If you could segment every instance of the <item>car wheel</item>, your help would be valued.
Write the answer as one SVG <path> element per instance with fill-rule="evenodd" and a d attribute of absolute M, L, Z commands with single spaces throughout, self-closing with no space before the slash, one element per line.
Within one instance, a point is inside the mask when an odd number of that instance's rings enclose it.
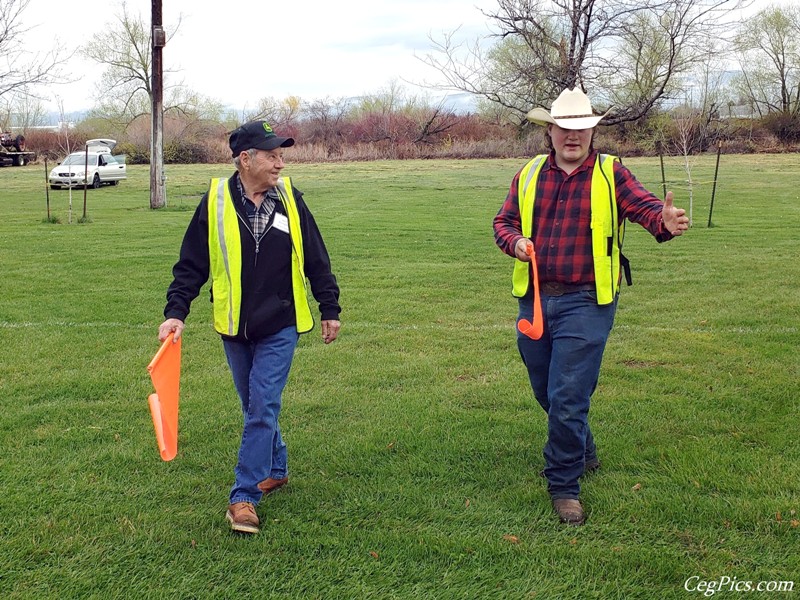
<path fill-rule="evenodd" d="M 112 183 L 112 185 L 117 186 L 119 184 L 119 180 L 113 180 Z"/>
<path fill-rule="evenodd" d="M 101 183 L 100 179 L 99 174 L 95 173 L 92 183 L 92 188 L 96 189 L 100 187 Z"/>
<path fill-rule="evenodd" d="M 60 189 L 58 188 L 61 186 L 56 185 L 50 185 L 50 188 L 54 190 Z"/>
<path fill-rule="evenodd" d="M 13 159 L 13 164 L 16 166 L 24 166 L 28 163 L 25 156 L 15 156 Z"/>

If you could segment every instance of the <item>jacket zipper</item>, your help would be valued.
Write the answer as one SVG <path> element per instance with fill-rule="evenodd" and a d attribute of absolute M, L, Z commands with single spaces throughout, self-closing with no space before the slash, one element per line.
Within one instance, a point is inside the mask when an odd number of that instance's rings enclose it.
<path fill-rule="evenodd" d="M 272 221 L 263 232 L 260 238 L 257 238 L 250 225 L 249 219 L 244 218 L 238 211 L 236 213 L 238 218 L 244 225 L 253 238 L 255 245 L 255 251 L 253 267 L 255 271 L 257 266 L 260 247 L 260 242 L 266 235 L 272 227 L 272 222 L 274 222 L 274 214 L 272 220 Z M 244 330 L 243 335 L 246 340 L 250 340 L 247 332 L 247 327 L 248 321 L 244 320 Z"/>
<path fill-rule="evenodd" d="M 251 235 L 255 242 L 255 246 L 254 269 L 257 264 L 260 242 L 256 237 L 250 225 L 249 220 L 243 217 L 237 212 L 237 216 L 239 219 L 245 226 L 247 230 Z M 249 340 L 247 329 L 248 322 L 246 319 L 243 324 L 243 336 L 245 340 Z"/>

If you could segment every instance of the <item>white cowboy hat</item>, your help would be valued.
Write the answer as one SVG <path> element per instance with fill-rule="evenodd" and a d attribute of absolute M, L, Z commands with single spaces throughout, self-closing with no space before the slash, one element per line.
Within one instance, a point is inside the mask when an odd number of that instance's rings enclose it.
<path fill-rule="evenodd" d="M 527 119 L 532 122 L 540 125 L 555 124 L 564 129 L 577 130 L 594 128 L 608 113 L 610 109 L 598 117 L 593 112 L 590 100 L 579 88 L 571 89 L 565 89 L 553 103 L 549 114 L 544 108 L 535 108 L 528 112 Z"/>

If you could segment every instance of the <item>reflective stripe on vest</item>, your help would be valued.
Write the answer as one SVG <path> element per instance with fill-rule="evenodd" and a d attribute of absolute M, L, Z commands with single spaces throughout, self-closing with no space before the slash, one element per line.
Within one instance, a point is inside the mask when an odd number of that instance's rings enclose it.
<path fill-rule="evenodd" d="M 625 227 L 618 227 L 618 216 L 613 168 L 613 163 L 619 158 L 609 155 L 598 155 L 593 171 L 591 186 L 591 220 L 594 272 L 598 304 L 608 304 L 612 302 L 619 288 L 620 274 L 620 249 Z M 538 155 L 522 169 L 518 182 L 518 198 L 523 236 L 532 240 L 535 199 L 539 174 L 548 155 Z M 528 263 L 516 259 L 512 279 L 512 294 L 516 297 L 524 296 L 530 285 L 530 269 Z"/>
<path fill-rule="evenodd" d="M 292 281 L 297 333 L 304 333 L 313 329 L 314 324 L 308 300 L 304 270 L 303 239 L 299 214 L 294 196 L 290 178 L 286 177 L 278 180 L 277 188 L 281 199 L 285 207 L 289 223 L 290 237 L 292 248 Z"/>
<path fill-rule="evenodd" d="M 211 180 L 208 196 L 208 237 L 213 306 L 214 327 L 217 332 L 234 337 L 238 331 L 241 303 L 241 272 L 242 268 L 241 241 L 238 219 L 225 178 Z"/>
<path fill-rule="evenodd" d="M 242 258 L 241 251 L 241 240 L 237 213 L 225 178 L 211 179 L 208 197 L 209 249 L 213 304 L 214 326 L 217 332 L 231 336 L 238 335 L 242 293 L 241 286 Z M 278 181 L 279 195 L 287 213 L 292 251 L 292 282 L 295 310 L 296 326 L 299 333 L 304 333 L 313 329 L 313 320 L 308 302 L 303 271 L 303 245 L 299 214 L 289 178 L 283 178 Z"/>

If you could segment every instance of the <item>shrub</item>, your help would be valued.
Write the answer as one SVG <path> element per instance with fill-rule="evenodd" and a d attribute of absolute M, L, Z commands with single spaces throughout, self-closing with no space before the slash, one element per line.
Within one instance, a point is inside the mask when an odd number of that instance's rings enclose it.
<path fill-rule="evenodd" d="M 183 164 L 208 163 L 208 154 L 206 146 L 200 143 L 191 140 L 175 139 L 168 142 L 164 145 L 164 162 L 167 164 Z"/>
<path fill-rule="evenodd" d="M 281 122 L 276 128 L 279 134 L 294 137 L 297 143 L 286 158 L 291 162 L 359 161 L 416 158 L 481 158 L 528 157 L 547 151 L 543 127 L 530 126 L 520 127 L 487 119 L 475 114 L 466 115 L 417 107 L 397 110 L 341 111 L 332 106 L 330 114 Z M 800 143 L 800 117 L 777 112 L 762 119 L 728 118 L 714 121 L 694 149 L 714 151 L 717 139 L 725 139 L 725 153 L 767 153 L 795 151 Z M 231 159 L 227 136 L 237 123 L 167 113 L 164 122 L 164 161 L 169 164 L 229 164 Z M 674 154 L 678 132 L 674 116 L 666 111 L 638 121 L 600 128 L 596 131 L 595 148 L 624 157 L 655 156 L 661 148 L 666 155 Z M 149 116 L 145 114 L 124 126 L 99 118 L 86 119 L 68 132 L 71 151 L 80 149 L 88 138 L 109 137 L 119 140 L 113 153 L 126 155 L 128 164 L 149 164 L 151 128 Z M 65 131 L 24 130 L 29 148 L 38 152 L 39 160 L 58 161 L 66 155 Z"/>
<path fill-rule="evenodd" d="M 793 143 L 800 142 L 800 116 L 785 113 L 770 113 L 762 119 L 762 123 L 766 129 L 778 138 L 778 140 L 784 143 Z"/>
<path fill-rule="evenodd" d="M 143 148 L 131 142 L 122 142 L 117 144 L 114 150 L 114 154 L 124 154 L 126 157 L 126 164 L 149 164 L 150 160 L 150 156 L 149 147 Z"/>

